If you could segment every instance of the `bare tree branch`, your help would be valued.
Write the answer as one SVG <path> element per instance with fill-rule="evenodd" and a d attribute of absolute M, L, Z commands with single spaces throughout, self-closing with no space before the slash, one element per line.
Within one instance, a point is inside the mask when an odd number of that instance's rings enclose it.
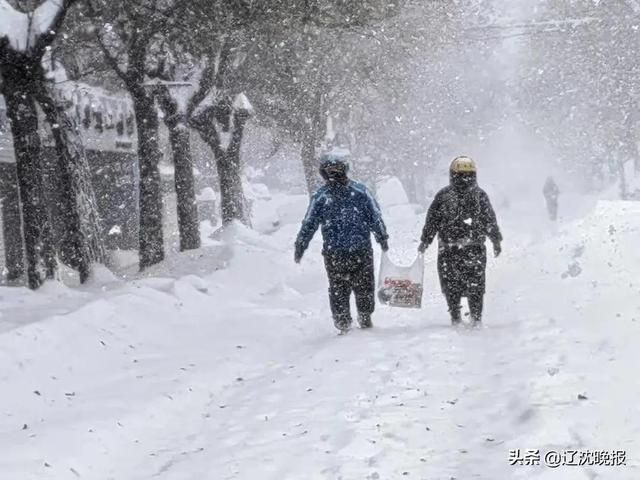
<path fill-rule="evenodd" d="M 36 40 L 33 51 L 36 58 L 41 58 L 44 54 L 47 48 L 52 44 L 56 37 L 60 28 L 61 28 L 68 11 L 77 0 L 63 0 L 58 6 L 58 10 L 50 23 L 47 27 L 45 32 L 40 35 Z"/>
<path fill-rule="evenodd" d="M 229 70 L 231 57 L 231 43 L 228 37 L 226 37 L 219 55 L 215 78 L 215 85 L 218 90 L 223 90 L 224 86 L 224 82 L 227 74 Z"/>
<path fill-rule="evenodd" d="M 207 96 L 214 85 L 215 81 L 215 62 L 211 57 L 207 57 L 206 64 L 201 74 L 199 82 L 198 89 L 190 99 L 187 108 L 187 112 L 185 113 L 189 119 L 197 107 Z"/>
<path fill-rule="evenodd" d="M 131 80 L 127 72 L 123 71 L 116 58 L 111 53 L 108 48 L 105 44 L 100 36 L 99 32 L 96 29 L 96 35 L 95 35 L 98 45 L 100 48 L 106 61 L 110 66 L 123 81 L 128 85 Z"/>

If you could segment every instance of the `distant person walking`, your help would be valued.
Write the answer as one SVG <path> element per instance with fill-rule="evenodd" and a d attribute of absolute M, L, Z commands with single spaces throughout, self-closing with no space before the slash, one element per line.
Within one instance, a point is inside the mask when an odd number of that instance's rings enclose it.
<path fill-rule="evenodd" d="M 351 180 L 348 176 L 348 155 L 340 151 L 323 154 L 320 163 L 320 172 L 326 183 L 312 197 L 295 244 L 295 262 L 299 263 L 315 233 L 320 225 L 324 242 L 322 251 L 329 282 L 329 299 L 335 327 L 342 332 L 349 331 L 351 324 L 350 302 L 351 292 L 355 294 L 358 316 L 358 323 L 361 328 L 370 328 L 372 324 L 371 316 L 375 307 L 375 285 L 373 252 L 371 242 L 371 232 L 383 251 L 388 251 L 388 236 L 379 206 L 365 185 Z"/>
<path fill-rule="evenodd" d="M 551 176 L 549 176 L 546 181 L 543 188 L 543 192 L 546 202 L 547 210 L 550 220 L 556 222 L 558 213 L 558 208 L 559 188 Z"/>

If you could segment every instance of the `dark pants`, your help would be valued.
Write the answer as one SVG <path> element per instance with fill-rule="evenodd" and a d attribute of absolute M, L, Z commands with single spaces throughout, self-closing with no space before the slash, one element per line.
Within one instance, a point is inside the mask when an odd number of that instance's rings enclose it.
<path fill-rule="evenodd" d="M 438 258 L 438 269 L 441 287 L 453 319 L 460 319 L 460 303 L 463 296 L 467 297 L 472 318 L 479 320 L 482 316 L 483 300 L 485 289 L 486 247 L 482 245 L 471 245 L 464 247 L 440 247 Z"/>
<path fill-rule="evenodd" d="M 355 294 L 358 313 L 369 314 L 373 313 L 375 306 L 375 283 L 373 253 L 371 249 L 353 252 L 339 252 L 325 253 L 324 258 L 329 281 L 329 297 L 333 319 L 350 318 L 350 301 L 351 291 Z"/>
<path fill-rule="evenodd" d="M 558 203 L 556 199 L 550 198 L 546 199 L 548 214 L 551 221 L 555 221 L 557 220 L 558 210 Z"/>

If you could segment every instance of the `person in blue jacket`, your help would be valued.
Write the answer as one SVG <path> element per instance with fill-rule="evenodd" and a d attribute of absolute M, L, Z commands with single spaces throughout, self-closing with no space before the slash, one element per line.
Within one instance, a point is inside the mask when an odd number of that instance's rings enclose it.
<path fill-rule="evenodd" d="M 315 233 L 320 225 L 323 238 L 323 254 L 329 282 L 329 299 L 335 327 L 343 332 L 349 330 L 352 322 L 350 310 L 350 301 L 351 291 L 355 294 L 358 316 L 358 322 L 361 328 L 370 328 L 372 324 L 371 316 L 375 307 L 375 285 L 373 251 L 371 241 L 371 232 L 383 251 L 388 251 L 388 236 L 379 205 L 364 184 L 350 180 L 347 174 L 349 169 L 348 154 L 340 152 L 331 152 L 323 155 L 320 160 L 320 173 L 326 182 L 312 197 L 295 244 L 295 262 L 299 263 Z"/>

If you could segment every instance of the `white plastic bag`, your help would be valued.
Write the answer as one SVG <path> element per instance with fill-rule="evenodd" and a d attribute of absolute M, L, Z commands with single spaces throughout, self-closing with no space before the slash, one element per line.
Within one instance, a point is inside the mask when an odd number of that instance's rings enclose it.
<path fill-rule="evenodd" d="M 391 306 L 410 308 L 421 308 L 423 289 L 424 261 L 424 254 L 419 254 L 411 266 L 399 266 L 394 264 L 386 253 L 382 253 L 378 283 L 378 297 L 381 303 Z"/>

